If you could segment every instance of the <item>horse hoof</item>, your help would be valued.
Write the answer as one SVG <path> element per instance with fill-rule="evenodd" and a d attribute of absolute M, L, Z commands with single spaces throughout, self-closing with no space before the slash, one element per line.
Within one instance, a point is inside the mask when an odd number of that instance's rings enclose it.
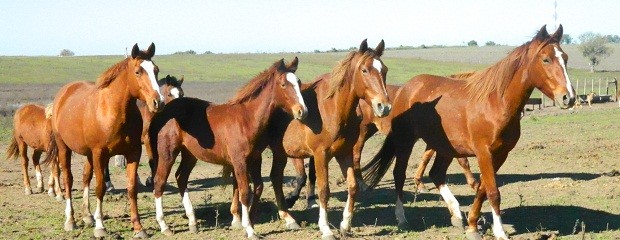
<path fill-rule="evenodd" d="M 52 197 L 56 197 L 56 194 L 52 191 L 48 191 L 48 196 Z"/>
<path fill-rule="evenodd" d="M 134 234 L 133 238 L 136 239 L 145 239 L 149 237 L 145 232 L 146 231 L 141 230 L 140 231 Z"/>
<path fill-rule="evenodd" d="M 198 231 L 198 229 L 196 225 L 189 225 L 189 232 L 192 233 L 197 233 Z"/>
<path fill-rule="evenodd" d="M 335 240 L 337 239 L 333 236 L 335 235 L 325 235 L 320 239 L 325 240 Z"/>
<path fill-rule="evenodd" d="M 31 195 L 32 194 L 32 190 L 30 189 L 25 189 L 25 195 Z"/>
<path fill-rule="evenodd" d="M 60 201 L 64 201 L 64 197 L 61 195 L 56 195 L 56 197 L 55 197 L 57 201 L 62 202 Z"/>
<path fill-rule="evenodd" d="M 166 236 L 172 236 L 174 234 L 169 228 L 167 229 L 163 231 L 162 230 L 162 234 L 164 234 Z"/>
<path fill-rule="evenodd" d="M 82 217 L 84 218 L 82 219 L 86 227 L 87 226 L 93 226 L 94 224 L 94 218 L 91 216 L 84 216 L 86 217 Z"/>
<path fill-rule="evenodd" d="M 253 236 L 248 237 L 248 239 L 253 240 L 259 240 L 260 238 L 260 237 L 256 235 L 251 235 Z"/>
<path fill-rule="evenodd" d="M 471 231 L 467 231 L 466 234 L 466 238 L 469 240 L 482 240 L 482 238 L 480 234 L 478 233 L 480 232 L 474 231 L 476 232 Z"/>
<path fill-rule="evenodd" d="M 153 182 L 153 178 L 151 177 L 147 177 L 147 179 L 145 181 L 145 185 L 148 187 L 153 188 L 154 186 Z"/>
<path fill-rule="evenodd" d="M 102 238 L 108 235 L 107 234 L 107 233 L 105 229 L 94 229 L 94 237 L 97 238 Z"/>
<path fill-rule="evenodd" d="M 43 187 L 44 186 L 39 186 L 41 187 L 37 187 L 37 192 L 39 193 L 43 193 L 45 191 Z"/>
<path fill-rule="evenodd" d="M 287 223 L 286 225 L 286 229 L 291 230 L 296 230 L 300 229 L 300 226 L 295 222 L 290 222 L 292 223 Z"/>
<path fill-rule="evenodd" d="M 64 230 L 68 232 L 73 231 L 76 227 L 75 223 L 71 222 L 65 222 L 64 226 Z"/>
<path fill-rule="evenodd" d="M 460 230 L 464 230 L 464 220 L 460 218 L 455 217 L 451 217 L 451 222 L 452 226 L 453 226 L 459 229 Z"/>
<path fill-rule="evenodd" d="M 243 229 L 242 223 L 239 221 L 234 221 L 236 222 L 232 222 L 231 225 L 231 229 Z"/>

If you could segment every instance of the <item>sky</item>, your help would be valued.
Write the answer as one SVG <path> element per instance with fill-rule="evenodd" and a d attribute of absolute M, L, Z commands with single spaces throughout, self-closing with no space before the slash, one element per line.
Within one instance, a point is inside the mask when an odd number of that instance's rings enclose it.
<path fill-rule="evenodd" d="M 452 0 L 395 0 L 391 1 L 347 0 L 242 0 L 128 1 L 24 1 L 0 0 L 0 55 L 8 56 L 23 55 L 58 55 L 62 49 L 69 49 L 77 55 L 122 55 L 136 43 L 144 49 L 153 41 L 156 46 L 156 54 L 169 54 L 179 51 L 193 50 L 200 54 L 209 51 L 216 53 L 309 52 L 316 50 L 345 49 L 358 46 L 363 39 L 367 39 L 370 46 L 375 47 L 382 38 L 388 47 L 431 45 L 464 45 L 471 40 L 476 40 L 480 46 L 490 40 L 498 44 L 519 45 L 529 40 L 546 23 L 550 32 L 555 31 L 554 10 L 554 0 L 522 0 L 514 1 L 494 0 Z M 557 0 L 557 22 L 563 25 L 565 34 L 570 34 L 574 39 L 581 34 L 588 31 L 604 34 L 620 35 L 620 1 L 614 0 Z"/>

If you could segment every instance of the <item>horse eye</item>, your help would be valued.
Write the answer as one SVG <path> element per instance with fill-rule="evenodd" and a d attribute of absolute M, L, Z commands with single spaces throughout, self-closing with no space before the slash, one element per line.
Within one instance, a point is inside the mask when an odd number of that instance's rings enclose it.
<path fill-rule="evenodd" d="M 543 61 L 544 64 L 548 64 L 552 62 L 551 61 L 549 58 L 544 58 Z"/>
<path fill-rule="evenodd" d="M 363 71 L 362 72 L 365 74 L 369 73 L 367 72 L 369 71 L 365 68 L 361 70 Z"/>

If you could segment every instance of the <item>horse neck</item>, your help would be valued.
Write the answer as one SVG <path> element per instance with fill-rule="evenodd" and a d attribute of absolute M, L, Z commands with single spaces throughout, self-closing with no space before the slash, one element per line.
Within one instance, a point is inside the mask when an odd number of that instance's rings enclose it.
<path fill-rule="evenodd" d="M 124 119 L 126 115 L 127 111 L 129 105 L 135 102 L 135 98 L 131 96 L 130 87 L 126 80 L 126 73 L 118 75 L 106 88 L 98 89 L 97 96 L 99 102 L 98 107 L 104 109 L 103 113 L 107 113 L 113 115 L 114 117 Z"/>
<path fill-rule="evenodd" d="M 261 131 L 266 128 L 269 118 L 275 110 L 276 106 L 274 98 L 274 90 L 273 83 L 270 83 L 254 98 L 248 100 L 243 102 L 239 103 L 243 109 L 243 114 L 250 118 L 249 122 L 257 132 Z"/>
<path fill-rule="evenodd" d="M 525 71 L 523 68 L 518 70 L 509 84 L 502 97 L 503 111 L 503 116 L 510 117 L 520 117 L 520 113 L 524 107 L 526 103 L 534 88 L 531 83 L 530 78 L 523 72 Z"/>
<path fill-rule="evenodd" d="M 352 76 L 347 76 L 344 82 L 338 91 L 336 91 L 332 97 L 335 105 L 336 113 L 328 115 L 336 118 L 334 122 L 337 122 L 341 126 L 347 123 L 350 117 L 355 114 L 356 108 L 358 106 L 360 99 L 356 94 Z"/>

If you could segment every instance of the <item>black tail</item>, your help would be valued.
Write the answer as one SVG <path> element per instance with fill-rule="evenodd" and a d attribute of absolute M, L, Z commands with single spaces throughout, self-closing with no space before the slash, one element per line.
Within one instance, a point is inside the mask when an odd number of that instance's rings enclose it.
<path fill-rule="evenodd" d="M 19 149 L 15 137 L 12 137 L 12 139 L 11 143 L 7 149 L 6 156 L 6 158 L 7 160 L 11 159 L 15 160 L 19 155 Z"/>
<path fill-rule="evenodd" d="M 386 138 L 382 147 L 378 153 L 374 156 L 372 160 L 361 169 L 364 182 L 369 186 L 369 189 L 373 189 L 379 182 L 383 176 L 384 176 L 391 165 L 395 158 L 395 149 L 393 137 L 393 133 L 390 133 Z"/>
<path fill-rule="evenodd" d="M 58 148 L 55 140 L 55 136 L 53 132 L 50 132 L 50 141 L 48 145 L 47 154 L 46 158 L 43 160 L 42 164 L 49 165 L 50 163 L 57 164 L 58 164 Z"/>

